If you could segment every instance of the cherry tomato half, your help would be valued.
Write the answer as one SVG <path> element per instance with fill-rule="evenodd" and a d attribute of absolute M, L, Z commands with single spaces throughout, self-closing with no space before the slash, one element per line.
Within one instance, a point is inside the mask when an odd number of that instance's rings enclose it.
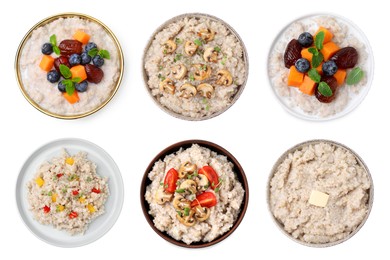
<path fill-rule="evenodd" d="M 93 188 L 91 191 L 98 194 L 102 191 L 99 189 Z"/>
<path fill-rule="evenodd" d="M 56 175 L 58 179 L 59 178 L 61 177 L 65 174 L 62 173 L 60 173 Z"/>
<path fill-rule="evenodd" d="M 203 166 L 198 172 L 200 174 L 202 174 L 206 176 L 210 183 L 210 187 L 214 190 L 218 185 L 219 183 L 219 179 L 218 175 L 215 171 L 211 166 L 205 165 L 207 166 Z"/>
<path fill-rule="evenodd" d="M 216 205 L 217 203 L 217 199 L 214 193 L 212 192 L 204 192 L 197 196 L 196 199 L 191 202 L 191 207 L 196 207 L 194 206 L 201 205 L 199 206 L 210 208 Z"/>
<path fill-rule="evenodd" d="M 74 218 L 78 217 L 78 213 L 73 211 L 71 211 L 69 215 L 70 220 L 71 219 L 75 219 Z"/>
<path fill-rule="evenodd" d="M 49 207 L 45 205 L 43 208 L 44 213 L 49 213 L 50 211 L 50 207 Z"/>
<path fill-rule="evenodd" d="M 79 194 L 79 191 L 77 190 L 73 190 L 72 193 L 75 197 L 76 196 Z"/>
<path fill-rule="evenodd" d="M 173 168 L 171 168 L 167 173 L 164 180 L 164 191 L 168 192 L 169 193 L 174 193 L 176 189 L 177 184 L 176 184 L 178 180 L 178 172 Z"/>

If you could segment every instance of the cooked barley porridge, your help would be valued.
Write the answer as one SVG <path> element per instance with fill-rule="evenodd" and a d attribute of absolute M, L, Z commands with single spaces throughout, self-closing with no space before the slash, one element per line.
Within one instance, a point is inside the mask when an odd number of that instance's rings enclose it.
<path fill-rule="evenodd" d="M 91 111 L 99 107 L 110 98 L 115 90 L 120 74 L 120 60 L 116 43 L 102 26 L 93 21 L 79 17 L 71 17 L 67 18 L 59 18 L 34 30 L 26 41 L 21 53 L 19 61 L 20 79 L 25 93 L 41 108 L 51 113 L 64 116 L 80 115 Z M 78 57 L 72 58 L 72 52 L 65 52 L 61 49 L 61 53 L 49 52 L 43 54 L 43 45 L 47 43 L 50 50 L 55 45 L 69 50 L 70 43 L 66 47 L 63 42 L 71 40 L 79 42 L 77 53 Z M 104 58 L 104 65 L 94 63 L 91 54 L 90 58 L 81 55 L 87 55 L 91 45 L 87 46 L 92 42 L 98 51 L 103 50 L 110 55 Z M 59 68 L 60 64 L 66 65 L 72 74 L 72 78 L 66 78 Z M 70 79 L 74 80 L 72 91 L 68 85 L 72 83 L 59 85 L 64 79 Z M 84 82 L 75 87 L 77 78 Z M 52 44 L 54 35 L 56 39 L 56 44 Z M 71 68 L 78 66 L 78 71 Z M 75 40 L 77 34 L 80 40 Z M 63 60 L 57 62 L 60 58 Z M 88 63 L 85 59 L 89 59 Z"/>
<path fill-rule="evenodd" d="M 57 229 L 67 231 L 70 235 L 82 234 L 87 230 L 88 226 L 91 221 L 105 212 L 105 203 L 109 195 L 108 182 L 107 177 L 102 177 L 97 174 L 96 165 L 88 159 L 86 152 L 79 152 L 72 156 L 64 150 L 61 156 L 52 158 L 50 161 L 43 162 L 39 167 L 33 179 L 27 183 L 28 195 L 28 201 L 34 217 L 39 223 L 46 225 L 51 225 Z"/>
<path fill-rule="evenodd" d="M 367 172 L 352 153 L 344 148 L 323 142 L 314 144 L 307 144 L 289 153 L 276 169 L 270 181 L 269 200 L 270 209 L 275 218 L 291 236 L 303 242 L 314 244 L 323 244 L 338 241 L 347 237 L 361 225 L 369 211 L 369 198 L 371 186 L 371 182 Z"/>
<path fill-rule="evenodd" d="M 152 182 L 146 189 L 145 198 L 150 207 L 149 214 L 154 217 L 153 221 L 156 228 L 167 233 L 173 238 L 188 244 L 201 241 L 210 242 L 227 232 L 234 224 L 240 212 L 245 191 L 235 175 L 232 163 L 228 161 L 227 157 L 218 154 L 205 147 L 194 144 L 189 148 L 185 149 L 181 148 L 175 153 L 168 155 L 162 160 L 157 161 L 148 176 Z"/>
<path fill-rule="evenodd" d="M 323 15 L 304 18 L 296 21 L 287 27 L 278 38 L 270 52 L 268 63 L 268 73 L 271 84 L 274 90 L 286 107 L 298 114 L 302 114 L 311 118 L 329 118 L 345 110 L 354 99 L 359 99 L 362 92 L 367 91 L 362 88 L 368 88 L 367 84 L 370 77 L 372 59 L 369 55 L 370 51 L 366 40 L 356 28 L 354 28 L 346 21 L 334 16 Z M 310 81 L 306 71 L 307 82 L 305 80 L 295 84 L 289 82 L 290 70 L 285 66 L 284 61 L 289 42 L 293 39 L 299 39 L 300 34 L 307 32 L 311 34 L 313 38 L 312 45 L 308 49 L 315 47 L 316 35 L 320 30 L 321 27 L 326 29 L 333 37 L 328 45 L 326 51 L 331 50 L 330 54 L 322 51 L 318 51 L 324 53 L 323 58 L 323 62 L 318 66 L 317 70 L 320 74 L 321 80 L 327 82 L 333 91 L 332 100 L 325 98 L 327 100 L 319 102 L 317 96 L 320 92 L 318 89 L 319 84 Z M 358 57 L 354 67 L 340 68 L 339 64 L 340 73 L 333 75 L 325 75 L 323 71 L 323 64 L 327 58 L 331 60 L 335 59 L 335 49 L 354 48 Z M 345 83 L 349 75 L 355 67 L 359 69 L 363 72 L 363 76 L 359 82 L 349 85 Z M 313 68 L 312 54 L 308 51 L 306 56 L 303 51 L 298 54 L 300 58 L 309 58 L 310 68 Z M 337 83 L 333 88 L 329 82 L 323 79 L 326 77 L 337 78 Z M 307 89 L 308 82 L 312 83 L 313 88 Z M 325 34 L 324 47 L 327 42 L 327 34 Z M 310 52 L 316 52 L 314 49 Z"/>
<path fill-rule="evenodd" d="M 202 16 L 197 17 L 186 16 L 169 24 L 156 34 L 144 57 L 144 66 L 147 76 L 147 83 L 152 95 L 161 105 L 174 113 L 189 118 L 200 119 L 218 113 L 228 108 L 232 103 L 241 86 L 246 82 L 246 69 L 244 48 L 238 37 L 226 26 L 222 22 Z"/>

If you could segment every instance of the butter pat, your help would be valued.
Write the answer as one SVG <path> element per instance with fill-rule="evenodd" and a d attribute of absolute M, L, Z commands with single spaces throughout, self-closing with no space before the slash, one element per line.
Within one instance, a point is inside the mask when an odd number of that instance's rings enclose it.
<path fill-rule="evenodd" d="M 312 191 L 308 202 L 313 205 L 316 206 L 321 207 L 325 207 L 327 204 L 329 197 L 329 195 L 325 193 L 319 191 L 313 190 Z"/>

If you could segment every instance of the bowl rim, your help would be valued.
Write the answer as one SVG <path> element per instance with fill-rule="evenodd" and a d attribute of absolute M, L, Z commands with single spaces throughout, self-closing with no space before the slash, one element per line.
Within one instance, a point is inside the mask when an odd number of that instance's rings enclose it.
<path fill-rule="evenodd" d="M 268 178 L 266 190 L 266 200 L 269 214 L 276 225 L 282 233 L 292 240 L 298 243 L 309 247 L 322 248 L 334 246 L 342 243 L 348 240 L 356 234 L 363 227 L 367 220 L 369 216 L 373 206 L 374 194 L 374 186 L 372 176 L 367 166 L 360 156 L 353 150 L 347 146 L 338 142 L 330 140 L 324 139 L 312 139 L 297 144 L 287 149 L 277 160 L 273 166 Z M 294 237 L 283 228 L 283 224 L 276 219 L 272 212 L 270 204 L 270 184 L 275 172 L 280 164 L 285 160 L 288 155 L 305 146 L 321 143 L 326 143 L 346 150 L 353 154 L 356 159 L 358 163 L 365 171 L 369 180 L 370 184 L 369 193 L 368 191 L 369 196 L 368 203 L 367 201 L 368 208 L 367 212 L 361 223 L 356 227 L 356 229 L 347 236 L 345 238 L 332 242 L 320 244 L 312 243 L 305 242 Z"/>
<path fill-rule="evenodd" d="M 95 113 L 107 105 L 111 99 L 115 96 L 121 84 L 123 78 L 124 68 L 124 57 L 122 49 L 120 44 L 117 38 L 110 28 L 103 23 L 99 20 L 91 16 L 85 14 L 74 12 L 64 12 L 49 16 L 41 20 L 32 27 L 25 35 L 19 45 L 16 53 L 15 62 L 14 68 L 17 81 L 19 88 L 26 100 L 35 108 L 39 111 L 49 116 L 60 119 L 76 119 L 85 117 Z M 119 76 L 115 87 L 107 99 L 98 106 L 91 110 L 86 112 L 73 115 L 66 115 L 55 113 L 43 108 L 29 96 L 26 90 L 25 90 L 21 75 L 20 69 L 19 62 L 21 58 L 22 52 L 27 42 L 31 37 L 32 33 L 37 29 L 43 26 L 61 18 L 70 18 L 72 17 L 76 17 L 93 22 L 101 26 L 114 42 L 116 48 L 118 52 L 119 66 Z"/>
<path fill-rule="evenodd" d="M 289 22 L 284 25 L 276 35 L 269 48 L 266 61 L 266 72 L 269 84 L 275 97 L 281 105 L 283 109 L 293 116 L 302 120 L 316 122 L 324 122 L 333 120 L 341 118 L 349 114 L 355 110 L 363 101 L 366 97 L 371 89 L 374 78 L 375 70 L 375 62 L 373 50 L 371 46 L 370 42 L 365 34 L 359 26 L 354 22 L 346 17 L 336 13 L 330 12 L 314 12 L 314 13 L 298 16 L 293 19 Z M 307 19 L 311 17 L 319 17 L 322 16 L 329 16 L 337 19 L 350 26 L 359 33 L 359 37 L 364 40 L 364 44 L 366 48 L 368 55 L 371 59 L 370 66 L 368 66 L 371 72 L 369 76 L 367 76 L 367 82 L 363 88 L 365 88 L 359 92 L 358 101 L 355 105 L 349 108 L 347 106 L 342 110 L 332 115 L 325 117 L 314 116 L 308 113 L 303 112 L 299 112 L 294 109 L 284 102 L 282 97 L 278 94 L 274 86 L 271 81 L 269 73 L 269 61 L 275 45 L 279 39 L 283 34 L 292 24 L 302 20 Z M 348 102 L 352 102 L 349 99 Z"/>
<path fill-rule="evenodd" d="M 140 200 L 143 213 L 151 228 L 161 237 L 167 241 L 177 246 L 188 248 L 205 248 L 217 244 L 231 235 L 238 227 L 244 218 L 249 202 L 249 187 L 244 170 L 236 158 L 228 151 L 224 148 L 212 142 L 198 139 L 191 139 L 178 142 L 168 146 L 161 151 L 151 160 L 144 173 L 141 184 L 140 191 Z M 245 191 L 243 200 L 241 204 L 241 210 L 238 215 L 236 220 L 231 228 L 223 234 L 209 242 L 197 242 L 189 244 L 176 240 L 166 233 L 159 230 L 155 227 L 153 221 L 154 217 L 149 214 L 149 204 L 145 199 L 146 188 L 151 182 L 148 176 L 154 165 L 159 159 L 163 160 L 166 155 L 178 152 L 181 148 L 185 149 L 191 147 L 193 144 L 197 144 L 219 154 L 227 157 L 229 162 L 233 163 L 234 170 Z"/>
<path fill-rule="evenodd" d="M 196 12 L 192 13 L 184 13 L 180 15 L 173 17 L 166 21 L 157 28 L 150 37 L 144 49 L 142 57 L 142 65 L 141 67 L 143 78 L 145 88 L 149 96 L 159 108 L 168 114 L 172 116 L 183 120 L 192 121 L 200 121 L 210 119 L 215 117 L 223 113 L 233 106 L 235 102 L 239 99 L 247 83 L 249 72 L 249 60 L 248 56 L 247 49 L 242 39 L 238 33 L 228 23 L 221 19 L 215 16 L 209 14 L 203 13 Z M 204 18 L 212 20 L 218 22 L 222 24 L 235 36 L 242 47 L 243 53 L 243 59 L 245 67 L 245 73 L 244 82 L 236 89 L 238 89 L 229 105 L 221 110 L 208 116 L 198 118 L 194 118 L 177 113 L 169 109 L 161 104 L 152 94 L 149 87 L 148 82 L 149 77 L 145 67 L 146 56 L 149 49 L 155 39 L 156 35 L 169 25 L 185 17 Z"/>

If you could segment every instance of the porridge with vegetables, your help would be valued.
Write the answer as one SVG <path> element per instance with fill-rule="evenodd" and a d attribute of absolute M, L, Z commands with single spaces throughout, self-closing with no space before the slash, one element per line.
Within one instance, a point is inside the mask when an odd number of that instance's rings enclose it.
<path fill-rule="evenodd" d="M 97 217 L 105 212 L 104 205 L 109 195 L 108 182 L 107 178 L 99 176 L 96 171 L 96 165 L 87 159 L 87 154 L 82 151 L 71 157 L 65 150 L 61 156 L 52 158 L 51 160 L 41 164 L 33 179 L 27 183 L 28 193 L 28 201 L 34 217 L 40 224 L 51 225 L 57 229 L 66 231 L 72 235 L 79 234 L 83 234 L 87 229 L 90 222 Z"/>
<path fill-rule="evenodd" d="M 288 107 L 306 115 L 321 118 L 331 117 L 344 110 L 355 97 L 367 86 L 368 78 L 367 73 L 371 72 L 369 66 L 369 47 L 365 45 L 365 41 L 352 26 L 337 17 L 322 15 L 302 19 L 295 22 L 285 29 L 274 46 L 270 53 L 268 63 L 268 72 L 271 84 L 275 91 L 286 105 Z"/>
<path fill-rule="evenodd" d="M 245 84 L 247 75 L 244 48 L 238 37 L 226 26 L 222 22 L 201 16 L 197 17 L 186 16 L 171 23 L 156 34 L 144 56 L 144 66 L 147 76 L 147 83 L 152 95 L 161 105 L 174 113 L 189 118 L 200 119 L 223 111 L 231 105 L 240 87 Z"/>
<path fill-rule="evenodd" d="M 322 143 L 306 144 L 287 155 L 276 168 L 270 181 L 269 200 L 270 210 L 275 218 L 291 236 L 303 242 L 313 244 L 322 244 L 334 242 L 345 239 L 362 224 L 369 213 L 369 204 L 371 184 L 369 174 L 352 153 L 344 148 L 328 143 Z"/>
<path fill-rule="evenodd" d="M 232 163 L 228 161 L 226 156 L 219 155 L 207 148 L 195 144 L 186 149 L 181 148 L 178 152 L 168 155 L 162 160 L 157 161 L 148 176 L 152 182 L 146 189 L 145 198 L 150 207 L 149 214 L 154 217 L 153 221 L 156 228 L 167 233 L 173 238 L 188 244 L 196 242 L 210 242 L 230 230 L 240 213 L 245 191 L 235 175 Z"/>
<path fill-rule="evenodd" d="M 34 30 L 26 41 L 21 51 L 19 63 L 20 79 L 26 94 L 43 109 L 51 113 L 66 116 L 78 115 L 89 112 L 99 107 L 113 95 L 120 76 L 120 60 L 118 50 L 114 41 L 105 29 L 97 23 L 89 20 L 77 17 L 69 17 L 67 18 L 59 18 Z"/>

